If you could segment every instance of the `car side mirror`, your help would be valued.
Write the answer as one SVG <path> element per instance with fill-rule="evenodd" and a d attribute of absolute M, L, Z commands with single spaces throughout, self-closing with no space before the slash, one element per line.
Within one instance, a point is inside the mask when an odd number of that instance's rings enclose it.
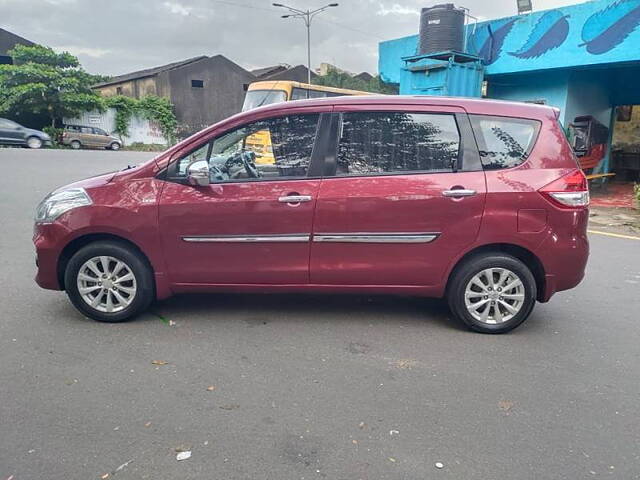
<path fill-rule="evenodd" d="M 203 160 L 199 160 L 192 163 L 187 167 L 187 180 L 190 185 L 195 186 L 206 186 L 210 184 L 209 177 L 209 165 L 207 161 Z"/>

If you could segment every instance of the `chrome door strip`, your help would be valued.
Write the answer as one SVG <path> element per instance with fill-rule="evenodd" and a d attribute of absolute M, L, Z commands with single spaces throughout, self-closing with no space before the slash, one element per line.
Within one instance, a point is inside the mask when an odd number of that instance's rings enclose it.
<path fill-rule="evenodd" d="M 332 234 L 325 233 L 321 234 L 313 234 L 313 242 L 360 243 L 429 243 L 435 240 L 441 234 L 437 233 L 338 233 Z"/>
<path fill-rule="evenodd" d="M 182 237 L 182 241 L 193 243 L 278 243 L 286 243 L 309 242 L 311 236 L 307 234 L 266 234 L 264 235 L 216 235 L 188 236 Z"/>

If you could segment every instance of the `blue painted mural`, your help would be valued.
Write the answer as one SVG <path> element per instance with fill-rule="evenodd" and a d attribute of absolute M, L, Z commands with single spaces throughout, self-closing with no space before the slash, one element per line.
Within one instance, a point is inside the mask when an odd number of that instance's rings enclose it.
<path fill-rule="evenodd" d="M 467 52 L 481 57 L 485 66 L 485 74 L 489 76 L 503 74 L 592 65 L 640 61 L 640 0 L 597 0 L 567 7 L 467 25 Z M 400 71 L 403 66 L 402 57 L 415 55 L 418 40 L 417 35 L 379 43 L 379 71 L 385 81 L 399 83 Z M 464 5 L 464 0 L 459 0 L 460 5 Z"/>
<path fill-rule="evenodd" d="M 469 40 L 468 51 L 476 54 L 481 58 L 484 65 L 490 65 L 498 59 L 502 51 L 503 44 L 507 36 L 510 32 L 517 19 L 512 18 L 501 20 L 483 26 L 476 30 L 473 35 L 470 35 Z"/>
<path fill-rule="evenodd" d="M 518 51 L 509 53 L 512 55 L 521 58 L 537 58 L 550 50 L 561 46 L 567 38 L 569 30 L 569 24 L 567 20 L 567 16 L 558 10 L 553 10 L 542 15 L 535 25 L 526 42 Z"/>
<path fill-rule="evenodd" d="M 600 55 L 608 52 L 620 44 L 637 28 L 640 23 L 640 0 L 621 0 L 591 15 L 584 24 L 582 30 L 582 38 L 588 52 L 595 55 Z"/>

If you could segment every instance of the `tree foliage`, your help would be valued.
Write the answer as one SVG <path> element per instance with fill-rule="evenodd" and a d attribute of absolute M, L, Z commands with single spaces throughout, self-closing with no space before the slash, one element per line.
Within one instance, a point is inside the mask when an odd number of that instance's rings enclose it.
<path fill-rule="evenodd" d="M 49 117 L 52 128 L 65 117 L 75 117 L 86 111 L 97 111 L 101 112 L 110 107 L 116 110 L 115 127 L 114 133 L 123 136 L 127 136 L 130 119 L 134 114 L 158 122 L 163 134 L 170 142 L 174 142 L 177 123 L 172 104 L 166 99 L 153 96 L 145 97 L 139 100 L 123 96 L 103 97 L 90 88 L 94 84 L 105 81 L 107 77 L 89 74 L 82 69 L 77 58 L 67 52 L 58 53 L 49 47 L 17 45 L 10 53 L 14 61 L 14 65 L 0 65 L 0 113 L 14 118 L 26 113 Z"/>
<path fill-rule="evenodd" d="M 393 85 L 387 84 L 382 81 L 378 75 L 367 81 L 353 76 L 348 73 L 339 71 L 335 69 L 330 69 L 326 75 L 316 77 L 313 81 L 314 84 L 328 86 L 337 88 L 341 88 L 364 91 L 385 94 L 397 94 L 399 90 Z"/>
<path fill-rule="evenodd" d="M 104 106 L 108 108 L 113 108 L 116 112 L 114 133 L 122 137 L 128 135 L 128 130 L 131 117 L 137 115 L 150 121 L 157 121 L 165 138 L 171 143 L 175 142 L 177 124 L 177 120 L 173 111 L 173 106 L 169 100 L 165 98 L 154 96 L 147 96 L 139 99 L 119 95 L 104 98 Z"/>
<path fill-rule="evenodd" d="M 85 72 L 81 67 L 77 58 L 67 52 L 57 53 L 49 47 L 16 45 L 9 53 L 14 59 L 14 65 L 0 65 L 0 113 L 11 116 L 18 116 L 23 112 L 45 115 L 51 120 L 51 125 L 66 116 L 74 116 L 84 111 L 104 109 L 100 97 L 89 87 L 96 82 L 96 77 Z"/>

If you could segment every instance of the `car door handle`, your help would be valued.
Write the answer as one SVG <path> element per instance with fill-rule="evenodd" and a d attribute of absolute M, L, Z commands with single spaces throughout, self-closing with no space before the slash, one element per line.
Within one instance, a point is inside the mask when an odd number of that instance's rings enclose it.
<path fill-rule="evenodd" d="M 453 189 L 449 190 L 444 190 L 442 193 L 443 196 L 448 197 L 456 198 L 473 196 L 477 193 L 475 190 L 467 189 Z"/>
<path fill-rule="evenodd" d="M 312 197 L 308 195 L 285 195 L 287 196 L 282 196 L 278 198 L 278 201 L 282 203 L 297 204 L 305 202 L 308 202 L 312 200 Z"/>

